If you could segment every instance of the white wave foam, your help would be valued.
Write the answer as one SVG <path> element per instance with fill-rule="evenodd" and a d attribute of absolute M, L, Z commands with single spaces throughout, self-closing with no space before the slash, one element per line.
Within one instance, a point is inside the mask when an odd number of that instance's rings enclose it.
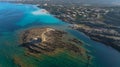
<path fill-rule="evenodd" d="M 44 9 L 39 9 L 41 10 L 33 11 L 32 14 L 37 15 L 48 15 L 50 13 L 48 11 Z"/>

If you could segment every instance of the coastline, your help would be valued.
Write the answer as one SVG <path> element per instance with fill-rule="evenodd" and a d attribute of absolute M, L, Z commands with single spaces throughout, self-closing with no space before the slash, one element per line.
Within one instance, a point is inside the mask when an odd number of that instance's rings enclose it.
<path fill-rule="evenodd" d="M 54 15 L 56 16 L 54 17 L 61 19 L 63 21 L 65 21 L 65 23 L 68 23 L 72 25 L 69 27 L 76 28 L 74 29 L 82 32 L 92 39 L 92 40 L 102 43 L 106 45 L 108 45 L 114 48 L 119 51 L 120 51 L 120 36 L 118 27 L 114 26 L 114 22 L 112 26 L 112 24 L 109 24 L 105 22 L 105 17 L 104 19 L 105 15 L 107 15 L 110 11 L 111 13 L 111 9 L 109 8 L 105 9 L 107 8 L 98 8 L 91 7 L 92 9 L 87 8 L 85 7 L 81 8 L 74 6 L 72 7 L 74 8 L 72 8 L 68 6 L 69 7 L 64 7 L 64 5 L 60 6 L 55 5 L 57 6 L 49 5 L 51 6 L 44 6 L 43 4 L 42 8 L 43 7 L 47 10 Z M 99 17 L 100 18 L 94 17 L 96 18 L 92 17 L 92 18 L 92 20 L 88 21 L 90 20 L 86 21 L 88 19 L 84 18 L 84 20 L 79 17 L 78 13 L 80 12 L 81 14 L 81 12 L 84 14 L 82 15 L 83 17 L 85 13 L 86 16 L 86 14 L 89 15 L 89 13 L 86 13 L 87 9 L 90 10 L 91 10 L 90 13 L 91 16 L 91 12 L 94 16 L 94 13 L 92 11 L 93 8 L 96 12 L 98 10 L 96 9 L 100 9 L 101 11 L 96 13 L 98 13 L 97 17 L 98 15 Z M 103 13 L 100 12 L 102 11 L 103 9 Z M 87 18 L 91 18 L 91 17 L 87 17 Z M 86 10 L 84 11 L 85 8 Z M 38 7 L 40 7 L 39 5 Z M 83 11 L 81 11 L 82 9 Z M 53 8 L 50 8 L 51 7 Z M 73 11 L 74 10 L 76 11 Z M 61 12 L 62 11 L 64 12 Z M 77 26 L 74 26 L 75 25 Z"/>
<path fill-rule="evenodd" d="M 76 23 L 74 26 L 74 24 L 70 27 L 73 29 L 78 31 L 79 33 L 79 31 L 82 32 L 89 37 L 91 38 L 89 39 L 91 39 L 98 42 L 105 44 L 105 45 L 110 46 L 120 52 L 120 48 L 119 44 L 118 44 L 114 42 L 115 40 L 111 38 L 108 38 L 104 36 L 102 36 L 98 34 L 94 34 L 90 33 L 83 28 L 81 27 L 82 28 L 76 27 Z M 117 41 L 117 40 L 116 39 L 116 41 Z"/>

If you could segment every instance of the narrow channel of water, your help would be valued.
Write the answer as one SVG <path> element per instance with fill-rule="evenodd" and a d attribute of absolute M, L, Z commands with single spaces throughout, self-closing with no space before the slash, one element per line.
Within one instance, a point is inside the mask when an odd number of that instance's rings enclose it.
<path fill-rule="evenodd" d="M 94 56 L 97 62 L 98 67 L 120 67 L 120 52 L 119 52 L 111 47 L 107 46 L 106 45 L 92 40 L 84 34 L 81 32 L 80 32 L 73 30 L 68 30 L 71 34 L 75 36 L 84 42 L 84 43 L 89 45 L 91 47 L 87 48 L 93 51 L 90 53 Z"/>

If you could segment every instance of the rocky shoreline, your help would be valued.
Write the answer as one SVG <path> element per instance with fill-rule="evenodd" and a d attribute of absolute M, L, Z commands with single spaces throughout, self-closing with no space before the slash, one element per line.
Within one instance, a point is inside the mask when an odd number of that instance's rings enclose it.
<path fill-rule="evenodd" d="M 120 51 L 120 37 L 114 34 L 114 37 L 112 33 L 109 33 L 109 30 L 108 32 L 104 31 L 104 34 L 102 29 L 102 33 L 101 34 L 99 29 L 97 30 L 96 28 L 96 30 L 89 27 L 85 25 L 73 25 L 72 28 L 76 30 L 81 31 L 87 35 L 93 40 L 103 43 L 108 46 L 110 46 L 114 48 L 119 51 Z M 107 32 L 108 34 L 106 34 Z"/>

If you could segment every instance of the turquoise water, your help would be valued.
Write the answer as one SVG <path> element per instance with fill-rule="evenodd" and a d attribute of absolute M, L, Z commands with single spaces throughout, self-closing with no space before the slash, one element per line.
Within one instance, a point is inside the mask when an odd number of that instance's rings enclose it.
<path fill-rule="evenodd" d="M 29 56 L 24 56 L 24 49 L 20 47 L 19 48 L 19 44 L 17 35 L 16 31 L 17 32 L 20 30 L 32 27 L 51 27 L 64 30 L 69 32 L 71 34 L 75 36 L 81 40 L 82 41 L 83 41 L 86 46 L 91 52 L 95 59 L 94 58 L 95 63 L 96 61 L 97 67 L 120 67 L 120 53 L 110 47 L 106 46 L 105 45 L 94 41 L 90 39 L 82 33 L 71 29 L 67 26 L 70 24 L 65 23 L 60 20 L 56 18 L 52 15 L 47 13 L 41 12 L 39 11 L 43 9 L 42 8 L 38 8 L 34 5 L 24 4 L 25 5 L 20 4 L 2 3 L 0 3 L 0 52 L 0 67 L 19 67 L 19 65 L 15 64 L 14 59 L 12 58 L 17 58 L 17 60 L 22 61 L 25 63 L 28 63 L 28 66 L 25 67 L 31 67 L 29 66 L 35 67 L 35 66 L 30 65 L 32 64 L 36 65 L 36 67 L 40 67 L 38 66 L 47 67 L 53 67 L 51 66 L 58 67 L 80 67 L 81 64 L 81 67 L 87 67 L 83 65 L 82 66 L 81 62 L 73 60 L 68 59 L 62 56 L 66 56 L 67 55 L 62 55 L 55 58 L 51 57 L 44 57 L 49 59 L 45 60 L 46 59 L 42 60 L 44 61 L 36 60 L 36 58 Z M 21 63 L 20 61 L 19 63 Z M 90 46 L 87 46 L 88 45 Z M 23 59 L 25 60 L 22 60 Z"/>

